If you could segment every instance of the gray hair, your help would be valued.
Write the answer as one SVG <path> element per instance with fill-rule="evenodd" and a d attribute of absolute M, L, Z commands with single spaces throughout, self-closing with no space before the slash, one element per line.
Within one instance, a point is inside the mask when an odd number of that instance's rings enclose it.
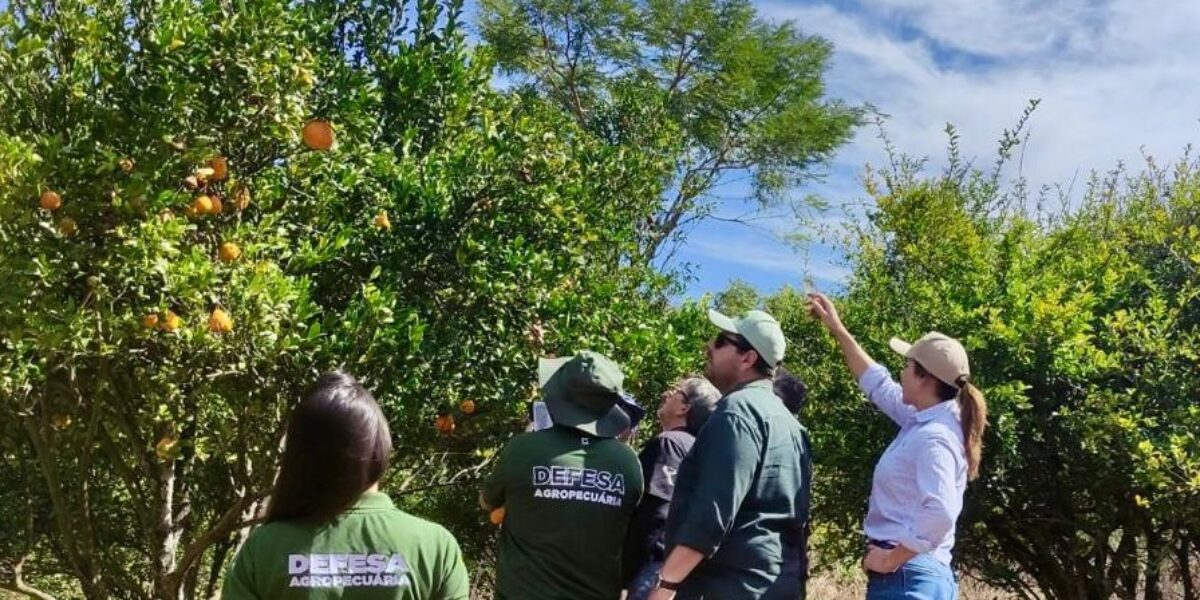
<path fill-rule="evenodd" d="M 689 407 L 686 419 L 687 423 L 686 428 L 689 433 L 696 435 L 703 426 L 715 409 L 716 403 L 721 399 L 721 393 L 705 378 L 701 376 L 688 376 L 679 381 L 677 387 L 683 395 L 683 400 Z"/>

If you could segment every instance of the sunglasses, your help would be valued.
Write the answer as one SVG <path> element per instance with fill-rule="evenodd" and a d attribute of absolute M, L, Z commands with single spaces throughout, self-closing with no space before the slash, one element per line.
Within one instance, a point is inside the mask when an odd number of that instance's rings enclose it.
<path fill-rule="evenodd" d="M 713 345 L 714 349 L 719 349 L 727 345 L 732 345 L 741 352 L 745 352 L 753 349 L 748 342 L 739 336 L 735 336 L 731 334 L 721 333 L 716 336 Z"/>

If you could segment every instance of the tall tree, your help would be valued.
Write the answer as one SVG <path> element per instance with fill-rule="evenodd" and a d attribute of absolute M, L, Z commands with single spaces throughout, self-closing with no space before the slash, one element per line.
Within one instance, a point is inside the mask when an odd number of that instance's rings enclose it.
<path fill-rule="evenodd" d="M 614 143 L 655 149 L 670 158 L 660 209 L 643 227 L 641 250 L 643 260 L 668 259 L 690 226 L 714 213 L 717 189 L 732 172 L 746 173 L 753 181 L 743 199 L 757 201 L 760 208 L 785 203 L 813 206 L 810 197 L 795 201 L 788 194 L 795 186 L 814 177 L 818 168 L 849 138 L 863 111 L 826 95 L 822 80 L 833 48 L 827 40 L 799 32 L 792 23 L 773 23 L 759 17 L 749 0 L 481 0 L 479 20 L 482 37 L 493 49 L 500 72 L 516 81 L 524 92 L 537 94 L 558 104 L 580 123 Z"/>

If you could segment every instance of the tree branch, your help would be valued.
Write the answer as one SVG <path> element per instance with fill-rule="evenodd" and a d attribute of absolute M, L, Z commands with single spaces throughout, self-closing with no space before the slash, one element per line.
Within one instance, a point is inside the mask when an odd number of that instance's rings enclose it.
<path fill-rule="evenodd" d="M 266 496 L 269 490 L 258 490 L 240 497 L 234 503 L 211 528 L 190 544 L 184 550 L 182 558 L 177 562 L 174 570 L 170 575 L 168 580 L 171 590 L 177 591 L 182 584 L 186 575 L 208 548 L 222 539 L 227 538 L 231 533 L 260 521 L 257 517 L 249 520 L 241 518 L 247 506 Z"/>

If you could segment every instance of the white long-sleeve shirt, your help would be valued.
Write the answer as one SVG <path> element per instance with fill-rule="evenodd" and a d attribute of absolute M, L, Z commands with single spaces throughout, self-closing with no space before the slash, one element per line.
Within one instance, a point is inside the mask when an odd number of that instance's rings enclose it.
<path fill-rule="evenodd" d="M 900 426 L 900 431 L 876 464 L 864 530 L 869 539 L 896 542 L 917 553 L 928 553 L 944 564 L 950 565 L 955 537 L 955 523 L 960 513 L 967 480 L 967 463 L 958 401 L 950 400 L 920 411 L 902 401 L 902 387 L 882 365 L 874 364 L 863 373 L 859 385 L 871 402 Z"/>

